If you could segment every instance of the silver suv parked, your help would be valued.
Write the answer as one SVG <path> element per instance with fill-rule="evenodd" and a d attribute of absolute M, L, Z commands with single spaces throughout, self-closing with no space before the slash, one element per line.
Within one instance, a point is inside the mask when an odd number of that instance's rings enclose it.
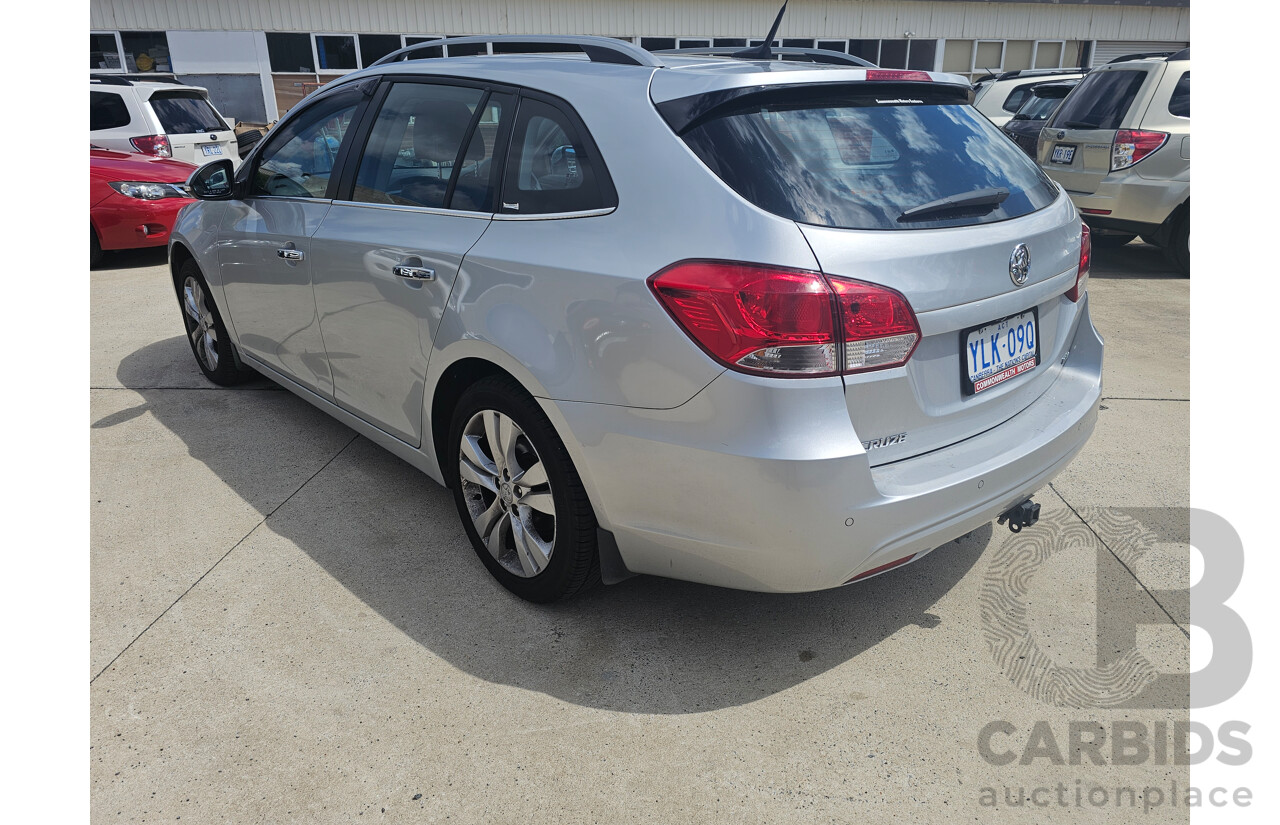
<path fill-rule="evenodd" d="M 1171 263 L 1184 275 L 1189 275 L 1190 181 L 1190 49 L 1178 53 L 1115 61 L 1093 71 L 1074 89 L 1039 134 L 1037 159 L 1046 173 L 1065 188 L 1095 234 L 1095 244 L 1117 245 L 1127 243 L 1137 236 L 1164 249 Z"/>
<path fill-rule="evenodd" d="M 1095 424 L 1103 349 L 1088 312 L 1089 235 L 1068 197 L 968 102 L 969 86 L 960 76 L 748 58 L 654 54 L 611 38 L 488 38 L 497 51 L 555 48 L 562 52 L 413 60 L 424 43 L 330 84 L 290 112 L 232 175 L 229 163 L 208 165 L 189 181 L 200 202 L 184 209 L 174 231 L 170 263 L 187 333 L 200 369 L 215 383 L 232 384 L 256 369 L 450 487 L 476 554 L 503 585 L 524 598 L 545 602 L 638 572 L 768 592 L 836 587 L 905 564 L 1003 514 L 1019 526 L 1035 521 L 1029 498 L 1080 451 Z"/>

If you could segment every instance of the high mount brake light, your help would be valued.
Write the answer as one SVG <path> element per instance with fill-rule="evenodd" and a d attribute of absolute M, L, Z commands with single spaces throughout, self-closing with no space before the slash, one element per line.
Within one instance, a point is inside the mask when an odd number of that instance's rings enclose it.
<path fill-rule="evenodd" d="M 1078 302 L 1086 291 L 1091 261 L 1091 234 L 1088 225 L 1082 224 L 1081 246 L 1076 281 L 1071 290 L 1066 293 L 1067 298 L 1073 302 Z"/>
<path fill-rule="evenodd" d="M 901 70 L 867 69 L 866 76 L 867 81 L 905 81 L 932 82 L 932 77 L 925 71 Z"/>
<path fill-rule="evenodd" d="M 829 278 L 818 272 L 723 261 L 685 261 L 668 267 L 648 279 L 651 290 L 683 330 L 714 359 L 735 370 L 774 377 L 815 377 L 899 366 L 907 361 L 920 337 L 918 323 L 905 297 L 890 289 L 847 279 Z"/>
<path fill-rule="evenodd" d="M 1115 171 L 1133 166 L 1165 144 L 1169 137 L 1167 133 L 1150 131 L 1132 130 L 1118 130 L 1113 141 L 1110 170 Z"/>

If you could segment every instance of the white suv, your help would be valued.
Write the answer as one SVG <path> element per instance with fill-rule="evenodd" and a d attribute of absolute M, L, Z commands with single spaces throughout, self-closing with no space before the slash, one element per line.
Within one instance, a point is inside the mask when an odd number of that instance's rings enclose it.
<path fill-rule="evenodd" d="M 90 76 L 90 142 L 102 148 L 173 158 L 197 165 L 228 158 L 237 168 L 240 161 L 234 130 L 210 103 L 207 89 L 183 85 L 172 79 L 137 80 L 117 75 Z"/>
<path fill-rule="evenodd" d="M 1188 243 L 1190 219 L 1190 62 L 1189 49 L 1167 56 L 1141 57 L 1105 65 L 1092 71 L 1069 95 L 1039 135 L 1036 158 L 1044 171 L 1065 189 L 1092 230 L 1094 246 L 1121 245 L 1140 235 L 1149 243 L 1163 248 L 1172 265 L 1183 275 L 1189 275 Z"/>
<path fill-rule="evenodd" d="M 999 127 L 1003 127 L 1032 96 L 1032 89 L 1036 86 L 1047 82 L 1081 78 L 1084 74 L 1083 70 L 1075 68 L 1010 71 L 985 77 L 975 83 L 974 107 Z"/>

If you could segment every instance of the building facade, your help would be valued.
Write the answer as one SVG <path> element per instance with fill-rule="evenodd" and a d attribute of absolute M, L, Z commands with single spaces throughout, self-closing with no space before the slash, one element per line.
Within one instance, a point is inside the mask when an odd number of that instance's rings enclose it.
<path fill-rule="evenodd" d="M 745 46 L 760 43 L 778 10 L 779 0 L 471 0 L 461 3 L 436 0 L 226 0 L 197 4 L 182 0 L 90 0 L 91 73 L 173 73 L 182 81 L 208 88 L 218 109 L 239 122 L 272 123 L 308 92 L 401 47 L 428 39 L 479 34 L 553 34 L 600 35 L 627 39 L 650 49 L 702 46 Z M 955 72 L 974 79 L 989 72 L 1033 68 L 1099 65 L 1128 52 L 1176 50 L 1190 44 L 1188 0 L 1046 0 L 1039 2 L 940 0 L 792 0 L 777 37 L 780 45 L 815 47 L 853 53 L 885 67 Z M 475 52 L 476 47 L 455 47 L 454 54 Z"/>

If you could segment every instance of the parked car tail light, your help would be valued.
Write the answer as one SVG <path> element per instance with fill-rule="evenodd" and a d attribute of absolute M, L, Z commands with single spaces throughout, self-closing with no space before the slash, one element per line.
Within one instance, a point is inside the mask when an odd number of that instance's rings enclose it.
<path fill-rule="evenodd" d="M 866 81 L 909 81 L 932 82 L 931 76 L 926 71 L 898 70 L 868 69 L 866 73 Z"/>
<path fill-rule="evenodd" d="M 1118 130 L 1113 142 L 1110 171 L 1115 171 L 1133 166 L 1144 158 L 1163 146 L 1169 137 L 1167 133 L 1150 131 L 1132 130 Z"/>
<path fill-rule="evenodd" d="M 1078 272 L 1075 284 L 1066 294 L 1068 299 L 1077 303 L 1086 292 L 1091 262 L 1091 235 L 1088 225 L 1082 224 L 1081 246 L 1079 259 Z"/>
<path fill-rule="evenodd" d="M 843 369 L 848 373 L 898 366 L 906 362 L 920 340 L 920 330 L 916 318 L 905 297 L 891 289 L 862 282 L 831 277 L 830 283 L 836 294 L 844 347 Z"/>
<path fill-rule="evenodd" d="M 178 185 L 168 183 L 123 181 L 125 182 L 109 182 L 108 185 L 117 192 L 127 197 L 148 200 L 155 200 L 167 198 L 190 198 L 191 195 Z"/>
<path fill-rule="evenodd" d="M 141 153 L 165 158 L 172 157 L 172 151 L 170 143 L 166 135 L 151 135 L 132 138 L 131 142 L 137 151 Z"/>
<path fill-rule="evenodd" d="M 651 290 L 684 331 L 714 359 L 738 371 L 777 377 L 813 377 L 883 368 L 905 363 L 920 338 L 916 318 L 905 298 L 892 290 L 851 280 L 828 278 L 817 272 L 731 262 L 689 261 L 670 266 L 648 279 Z"/>

